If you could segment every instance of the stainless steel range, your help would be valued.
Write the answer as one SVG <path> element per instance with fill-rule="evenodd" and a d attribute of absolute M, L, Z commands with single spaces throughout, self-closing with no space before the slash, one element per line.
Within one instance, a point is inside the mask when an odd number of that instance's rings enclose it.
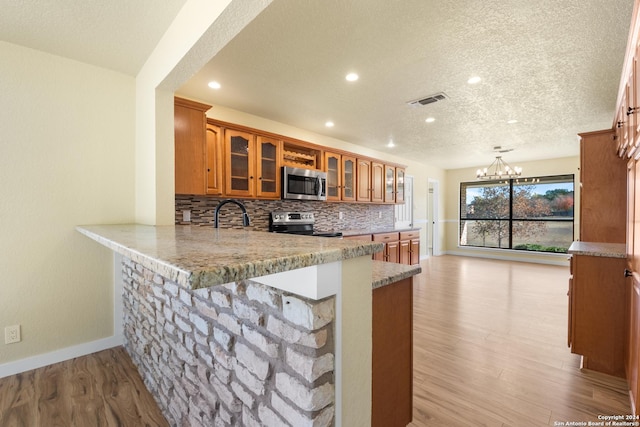
<path fill-rule="evenodd" d="M 321 237 L 342 237 L 342 232 L 318 232 L 314 231 L 315 217 L 313 212 L 296 212 L 274 211 L 270 213 L 269 227 L 269 231 L 274 232 L 290 234 L 309 235 Z"/>

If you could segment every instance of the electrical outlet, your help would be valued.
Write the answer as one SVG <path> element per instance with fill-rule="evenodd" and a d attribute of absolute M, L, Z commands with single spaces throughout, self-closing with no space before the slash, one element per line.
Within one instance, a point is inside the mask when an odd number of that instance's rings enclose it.
<path fill-rule="evenodd" d="M 183 218 L 183 222 L 190 222 L 191 220 L 191 211 L 189 210 L 183 210 L 182 213 Z"/>
<path fill-rule="evenodd" d="M 21 325 L 12 325 L 14 326 L 9 326 L 5 327 L 5 344 L 7 344 L 16 343 L 21 341 L 20 326 Z"/>
<path fill-rule="evenodd" d="M 339 212 L 339 218 L 340 220 L 344 219 L 344 214 L 343 212 Z"/>
<path fill-rule="evenodd" d="M 383 218 L 382 217 L 382 213 L 383 212 L 379 211 L 378 216 L 379 219 Z"/>

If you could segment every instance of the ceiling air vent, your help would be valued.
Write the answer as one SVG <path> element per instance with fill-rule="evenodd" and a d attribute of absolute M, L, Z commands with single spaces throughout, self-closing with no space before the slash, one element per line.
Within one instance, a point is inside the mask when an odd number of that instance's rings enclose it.
<path fill-rule="evenodd" d="M 448 99 L 448 97 L 444 92 L 440 92 L 423 98 L 407 102 L 408 105 L 415 107 L 415 106 L 426 105 L 441 101 Z"/>

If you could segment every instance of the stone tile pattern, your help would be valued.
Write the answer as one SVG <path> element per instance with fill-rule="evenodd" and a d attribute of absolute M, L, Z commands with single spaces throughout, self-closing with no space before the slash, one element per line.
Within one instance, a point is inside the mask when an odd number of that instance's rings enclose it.
<path fill-rule="evenodd" d="M 247 280 L 204 289 L 188 290 L 126 257 L 123 261 L 125 346 L 170 424 L 177 426 L 329 426 L 334 424 L 335 383 L 333 330 L 335 318 L 335 301 L 333 297 L 318 301 L 309 300 Z"/>
<path fill-rule="evenodd" d="M 363 223 L 370 231 L 394 229 L 394 205 L 369 204 L 357 203 L 342 203 L 311 201 L 283 200 L 261 200 L 247 199 L 240 201 L 245 205 L 251 220 L 251 228 L 258 231 L 268 231 L 269 219 L 270 212 L 276 210 L 313 212 L 316 219 L 316 231 L 338 231 L 364 228 Z M 216 207 L 222 199 L 209 196 L 185 195 L 175 195 L 176 215 L 176 224 L 213 225 L 214 211 Z M 230 204 L 221 209 L 219 217 L 221 228 L 242 228 L 242 217 L 237 206 Z M 191 222 L 183 223 L 183 210 L 191 210 Z M 341 211 L 344 219 L 339 219 Z"/>

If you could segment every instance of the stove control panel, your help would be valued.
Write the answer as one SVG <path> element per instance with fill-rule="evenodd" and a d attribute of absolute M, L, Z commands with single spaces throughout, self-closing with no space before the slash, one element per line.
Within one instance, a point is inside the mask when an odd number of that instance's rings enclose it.
<path fill-rule="evenodd" d="M 293 212 L 279 211 L 271 212 L 271 222 L 274 224 L 312 224 L 315 222 L 315 218 L 313 212 Z"/>

